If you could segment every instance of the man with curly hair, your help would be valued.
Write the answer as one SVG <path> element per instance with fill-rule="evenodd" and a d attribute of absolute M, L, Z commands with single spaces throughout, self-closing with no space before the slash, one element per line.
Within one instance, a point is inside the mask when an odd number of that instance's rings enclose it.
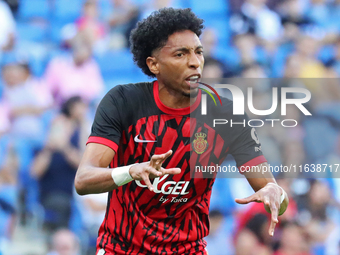
<path fill-rule="evenodd" d="M 190 160 L 208 160 L 207 165 L 221 161 L 227 155 L 227 151 L 214 156 L 216 151 L 212 141 L 204 153 L 191 152 L 191 127 L 196 130 L 206 128 L 199 122 L 192 126 L 195 121 L 191 114 L 198 112 L 201 101 L 201 92 L 198 88 L 198 82 L 201 77 L 204 62 L 202 46 L 199 39 L 203 28 L 203 20 L 199 19 L 190 9 L 181 9 L 165 8 L 155 12 L 138 24 L 131 34 L 131 49 L 136 63 L 148 76 L 157 78 L 157 81 L 116 86 L 108 92 L 99 105 L 84 155 L 77 172 L 75 184 L 78 193 L 82 195 L 92 193 L 109 192 L 108 204 L 105 218 L 100 228 L 97 243 L 97 254 L 206 254 L 206 243 L 203 238 L 209 234 L 209 202 L 214 178 L 190 178 Z M 250 134 L 250 130 L 237 129 L 223 138 L 225 144 L 236 143 L 230 149 L 239 166 L 248 166 L 265 164 L 265 159 L 260 151 L 254 151 L 254 140 Z M 275 182 L 274 178 L 247 179 L 256 192 L 248 198 L 236 200 L 240 203 L 248 203 L 254 201 L 263 201 L 273 211 L 270 232 L 272 236 L 277 219 L 280 197 L 285 198 L 284 192 Z"/>

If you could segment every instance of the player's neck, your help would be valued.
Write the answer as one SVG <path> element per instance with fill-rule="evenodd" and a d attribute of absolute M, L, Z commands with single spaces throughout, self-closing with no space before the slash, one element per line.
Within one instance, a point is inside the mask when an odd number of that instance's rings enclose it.
<path fill-rule="evenodd" d="M 159 94 L 159 98 L 160 100 L 165 106 L 176 109 L 185 108 L 190 106 L 193 105 L 197 98 L 197 95 L 194 97 L 185 96 L 180 92 L 167 87 L 159 82 L 158 88 Z"/>

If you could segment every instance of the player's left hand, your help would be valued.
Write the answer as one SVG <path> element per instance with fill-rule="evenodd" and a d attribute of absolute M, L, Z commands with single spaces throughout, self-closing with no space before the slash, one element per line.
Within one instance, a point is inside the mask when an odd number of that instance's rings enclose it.
<path fill-rule="evenodd" d="M 235 201 L 240 204 L 247 204 L 251 202 L 263 202 L 265 207 L 267 207 L 266 210 L 271 213 L 271 221 L 269 229 L 269 235 L 273 237 L 275 227 L 278 222 L 278 216 L 284 213 L 288 205 L 288 198 L 286 193 L 277 185 L 268 185 L 267 185 L 252 195 L 246 198 L 236 198 Z M 280 205 L 281 195 L 283 191 L 285 194 L 285 198 L 284 200 Z"/>

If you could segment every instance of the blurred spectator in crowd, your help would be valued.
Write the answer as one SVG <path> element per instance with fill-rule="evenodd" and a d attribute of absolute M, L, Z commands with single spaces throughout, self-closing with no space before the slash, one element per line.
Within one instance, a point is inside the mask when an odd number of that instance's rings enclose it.
<path fill-rule="evenodd" d="M 278 41 L 282 31 L 281 21 L 279 15 L 275 12 L 269 9 L 266 5 L 266 0 L 246 0 L 241 7 L 241 11 L 233 15 L 230 20 L 230 24 L 232 31 L 236 34 L 252 33 L 262 40 L 264 44 L 268 49 L 272 49 Z"/>
<path fill-rule="evenodd" d="M 340 76 L 340 37 L 339 35 L 335 43 L 335 49 L 334 56 L 329 61 L 327 64 L 333 68 L 336 72 L 337 76 Z"/>
<path fill-rule="evenodd" d="M 308 17 L 316 24 L 325 28 L 327 27 L 330 15 L 330 9 L 328 3 L 328 1 L 324 0 L 311 0 L 310 3 L 310 5 L 308 11 Z"/>
<path fill-rule="evenodd" d="M 306 194 L 298 197 L 297 199 L 299 210 L 299 221 L 305 230 L 312 244 L 312 249 L 325 249 L 324 245 L 323 245 L 332 234 L 332 232 L 336 230 L 335 222 L 337 215 L 333 209 L 332 211 L 332 206 L 334 209 L 334 199 L 330 189 L 326 181 L 318 181 L 316 180 L 311 182 L 311 186 L 309 192 Z"/>
<path fill-rule="evenodd" d="M 45 83 L 32 75 L 29 66 L 26 61 L 16 58 L 12 61 L 7 63 L 2 67 L 2 76 L 4 83 L 4 93 L 3 98 L 4 102 L 8 107 L 11 120 L 11 127 L 10 132 L 19 139 L 24 139 L 38 144 L 42 142 L 44 131 L 44 124 L 41 118 L 42 114 L 53 105 L 53 99 L 47 88 Z"/>
<path fill-rule="evenodd" d="M 145 2 L 145 3 L 142 7 L 141 19 L 147 18 L 152 12 L 157 10 L 163 8 L 167 7 L 180 8 L 174 0 L 152 0 Z"/>
<path fill-rule="evenodd" d="M 12 238 L 14 230 L 18 208 L 18 166 L 18 159 L 15 151 L 9 140 L 1 139 L 0 144 L 0 211 L 0 254 L 8 249 L 10 244 L 9 242 Z"/>
<path fill-rule="evenodd" d="M 257 214 L 252 218 L 251 218 L 247 224 L 244 229 L 242 229 L 236 237 L 235 244 L 235 255 L 251 255 L 255 254 L 264 255 L 268 255 L 272 254 L 272 249 L 270 245 L 270 238 L 268 234 L 269 223 L 267 215 L 262 214 Z"/>
<path fill-rule="evenodd" d="M 324 77 L 325 73 L 325 69 L 323 65 L 317 58 L 318 51 L 321 43 L 312 37 L 307 35 L 302 35 L 297 39 L 296 46 L 296 50 L 293 54 L 293 56 L 296 56 L 298 60 L 301 64 L 299 72 L 299 78 L 319 78 Z"/>
<path fill-rule="evenodd" d="M 213 210 L 209 212 L 210 224 L 210 230 L 209 234 L 205 239 L 205 240 L 208 244 L 207 249 L 210 255 L 229 255 L 234 254 L 233 252 L 230 233 L 226 226 L 226 220 L 223 215 L 219 210 Z"/>
<path fill-rule="evenodd" d="M 331 20 L 330 22 L 336 29 L 337 34 L 339 34 L 340 28 L 340 22 L 338 18 L 338 17 L 340 10 L 340 0 L 334 0 L 334 1 L 330 3 L 331 15 Z"/>
<path fill-rule="evenodd" d="M 78 33 L 80 33 L 85 42 L 92 46 L 93 46 L 100 40 L 104 38 L 105 34 L 105 28 L 104 24 L 99 21 L 99 16 L 97 2 L 96 0 L 87 0 L 84 2 L 83 9 L 83 15 L 81 18 L 76 21 L 76 25 Z"/>
<path fill-rule="evenodd" d="M 48 230 L 54 230 L 59 227 L 68 227 L 71 214 L 71 208 L 73 204 L 73 186 L 75 174 L 80 161 L 82 145 L 85 145 L 85 141 L 88 134 L 85 118 L 87 107 L 83 102 L 80 97 L 72 97 L 63 104 L 61 112 L 53 121 L 49 136 L 45 146 L 37 154 L 32 164 L 31 172 L 34 177 L 38 179 L 40 190 L 40 201 L 45 210 L 45 225 Z"/>
<path fill-rule="evenodd" d="M 111 0 L 113 4 L 113 10 L 108 20 L 108 23 L 110 27 L 110 48 L 115 49 L 125 47 L 129 47 L 129 38 L 131 30 L 134 28 L 139 18 L 140 12 L 137 6 L 128 0 Z"/>
<path fill-rule="evenodd" d="M 12 14 L 10 9 L 7 3 L 2 0 L 0 0 L 0 54 L 2 50 L 3 51 L 8 51 L 12 49 L 14 45 L 15 41 L 15 21 Z"/>
<path fill-rule="evenodd" d="M 287 78 L 298 78 L 300 74 L 301 66 L 302 65 L 301 60 L 297 55 L 292 55 L 288 57 L 287 57 L 285 66 L 284 71 L 284 77 Z"/>
<path fill-rule="evenodd" d="M 19 7 L 19 1 L 21 0 L 4 0 L 4 2 L 6 2 L 10 8 L 13 14 L 16 15 Z"/>
<path fill-rule="evenodd" d="M 103 81 L 98 65 L 92 57 L 91 47 L 83 41 L 81 37 L 77 37 L 73 42 L 72 49 L 72 55 L 60 56 L 52 59 L 47 68 L 45 75 L 46 82 L 58 105 L 70 98 L 70 97 L 78 95 L 88 103 L 98 98 L 101 94 L 104 88 Z M 117 61 L 116 59 L 111 61 Z"/>
<path fill-rule="evenodd" d="M 263 65 L 268 65 L 268 58 L 267 54 L 262 47 L 258 46 L 257 40 L 255 36 L 249 33 L 246 34 L 236 35 L 233 39 L 234 45 L 231 50 L 229 55 L 226 60 L 228 68 L 236 74 L 240 74 L 244 68 L 252 65 L 256 63 Z M 256 77 L 251 77 L 254 78 Z"/>
<path fill-rule="evenodd" d="M 258 48 L 256 38 L 251 34 L 244 34 L 242 35 L 238 35 L 234 37 L 234 43 L 236 47 L 236 50 L 239 56 L 239 61 L 238 63 L 241 67 L 249 65 L 255 62 L 264 62 L 263 56 L 262 55 L 262 60 L 257 50 Z"/>
<path fill-rule="evenodd" d="M 334 17 L 340 15 L 336 12 L 339 10 L 336 5 L 335 1 L 319 0 L 311 0 L 308 8 L 306 14 L 308 18 L 312 21 L 313 25 L 313 29 L 309 29 L 312 35 L 321 40 L 328 42 L 333 42 L 339 32 L 339 23 L 338 18 Z"/>
<path fill-rule="evenodd" d="M 281 21 L 284 28 L 284 33 L 281 39 L 281 43 L 293 42 L 297 38 L 299 37 L 300 31 L 305 29 L 305 27 L 309 25 L 311 21 L 307 16 L 303 5 L 300 0 L 286 0 L 288 1 L 283 1 L 279 9 L 279 13 L 281 17 Z"/>
<path fill-rule="evenodd" d="M 91 255 L 96 253 L 96 243 L 98 235 L 98 230 L 103 221 L 106 211 L 107 201 L 108 197 L 108 193 L 102 193 L 100 194 L 90 194 L 85 196 L 81 196 L 77 195 L 76 197 L 78 200 L 78 205 L 80 209 L 81 216 L 84 227 L 88 236 L 89 242 L 88 241 L 87 255 Z"/>
<path fill-rule="evenodd" d="M 9 131 L 10 127 L 9 111 L 8 107 L 9 108 L 7 104 L 3 101 L 1 97 L 0 98 L 0 138 L 1 140 L 1 136 L 5 134 L 5 133 Z"/>
<path fill-rule="evenodd" d="M 280 14 L 282 21 L 283 24 L 288 23 L 292 23 L 298 26 L 302 26 L 303 25 L 308 24 L 311 22 L 306 16 L 306 11 L 302 2 L 303 1 L 297 0 L 285 0 L 287 1 L 283 1 L 278 9 L 278 13 Z"/>
<path fill-rule="evenodd" d="M 216 29 L 209 27 L 203 31 L 201 38 L 201 42 L 204 48 L 204 57 L 212 57 L 217 53 L 216 50 L 216 46 L 218 41 Z"/>
<path fill-rule="evenodd" d="M 51 248 L 47 255 L 79 255 L 80 253 L 80 245 L 79 241 L 77 237 L 74 233 L 67 229 L 60 229 L 55 232 L 52 237 L 51 244 Z"/>
<path fill-rule="evenodd" d="M 255 62 L 256 63 L 250 63 L 249 65 L 245 65 L 243 68 L 241 75 L 242 78 L 267 78 L 267 76 L 263 67 L 259 64 Z M 264 81 L 257 83 L 262 86 L 259 88 L 257 88 L 258 90 L 263 92 L 266 88 L 270 88 L 269 87 Z M 256 85 L 255 88 L 256 90 Z"/>
<path fill-rule="evenodd" d="M 214 84 L 220 83 L 222 78 L 223 79 L 225 75 L 226 69 L 225 65 L 220 61 L 214 58 L 210 57 L 206 57 L 205 59 L 203 73 L 202 72 L 202 77 L 205 79 L 209 79 L 209 83 Z"/>
<path fill-rule="evenodd" d="M 276 255 L 310 255 L 312 254 L 310 250 L 308 238 L 301 227 L 295 223 L 291 222 L 293 223 L 288 223 L 284 225 L 282 231 L 280 240 L 279 245 L 279 249 L 273 254 Z"/>
<path fill-rule="evenodd" d="M 296 50 L 292 55 L 288 57 L 286 64 L 285 75 L 288 78 L 332 78 L 334 79 L 325 79 L 322 83 L 317 79 L 313 79 L 293 80 L 294 83 L 290 86 L 301 86 L 305 87 L 314 95 L 312 103 L 313 109 L 317 108 L 321 105 L 327 104 L 331 101 L 338 101 L 340 93 L 339 85 L 334 78 L 336 79 L 336 74 L 333 69 L 329 68 L 327 69 L 322 62 L 317 59 L 321 42 L 307 35 L 302 35 L 297 39 Z M 300 85 L 296 84 L 300 82 Z"/>

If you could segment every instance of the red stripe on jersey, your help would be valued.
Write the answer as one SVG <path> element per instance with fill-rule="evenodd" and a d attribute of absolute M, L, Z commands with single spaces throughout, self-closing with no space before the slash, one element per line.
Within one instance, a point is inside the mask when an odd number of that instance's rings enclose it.
<path fill-rule="evenodd" d="M 220 135 L 218 134 L 217 133 L 216 142 L 214 148 L 214 153 L 217 158 L 220 158 L 221 153 L 224 145 L 224 141 Z"/>
<path fill-rule="evenodd" d="M 148 120 L 146 125 L 146 129 L 144 135 L 144 136 L 146 140 L 155 141 L 155 142 L 150 142 L 146 143 L 145 153 L 144 155 L 143 162 L 149 161 L 150 160 L 149 156 L 151 153 L 151 151 L 155 143 L 156 142 L 157 142 L 157 138 L 153 132 L 155 129 L 154 124 L 155 126 L 155 122 L 157 122 L 159 118 L 157 118 L 159 117 L 155 115 L 153 116 L 148 117 Z"/>
<path fill-rule="evenodd" d="M 126 164 L 127 160 L 131 154 L 132 151 L 133 153 L 135 146 L 135 144 L 133 135 L 131 134 L 128 140 L 129 141 L 128 144 L 128 149 L 127 149 L 122 153 L 124 153 L 123 157 L 122 161 L 123 160 Z M 136 163 L 138 163 L 137 161 Z"/>
<path fill-rule="evenodd" d="M 266 158 L 262 155 L 257 157 L 256 157 L 253 159 L 249 161 L 242 165 L 243 166 L 238 167 L 241 173 L 245 171 L 247 167 L 250 168 L 248 167 L 256 166 L 262 163 L 267 162 Z"/>
<path fill-rule="evenodd" d="M 159 130 L 158 135 L 159 137 L 162 133 L 164 128 L 165 122 L 173 119 L 180 118 L 182 117 L 170 115 L 161 115 L 161 118 L 159 120 Z"/>
<path fill-rule="evenodd" d="M 163 137 L 161 147 L 162 145 L 162 148 L 158 147 L 155 151 L 155 154 L 161 154 L 166 152 L 168 152 L 163 150 L 166 149 L 169 147 L 169 149 L 173 146 L 168 146 L 168 144 L 173 145 L 178 137 L 178 134 L 176 130 L 172 128 L 168 127 L 167 126 L 166 131 Z M 157 144 L 160 145 L 160 143 Z"/>
<path fill-rule="evenodd" d="M 201 178 L 203 177 L 202 173 L 198 172 L 197 174 L 195 168 L 195 167 L 197 163 L 198 155 L 197 153 L 192 153 L 191 151 L 190 160 L 190 168 L 191 176 L 189 177 L 193 178 L 198 177 L 196 178 Z M 192 152 L 192 147 L 191 150 Z"/>
<path fill-rule="evenodd" d="M 180 141 L 180 144 L 178 148 L 171 159 L 167 167 L 169 168 L 172 167 L 177 167 L 179 163 L 183 158 L 186 152 L 190 151 L 190 144 L 186 145 L 184 145 L 183 141 Z"/>
<path fill-rule="evenodd" d="M 196 100 L 193 105 L 190 106 L 185 108 L 181 108 L 177 109 L 171 108 L 167 106 L 162 103 L 159 97 L 159 86 L 158 81 L 155 81 L 153 85 L 153 88 L 154 98 L 157 105 L 160 110 L 168 114 L 179 115 L 187 115 L 194 111 L 199 105 L 201 101 L 201 90 L 198 91 L 198 94 Z"/>
<path fill-rule="evenodd" d="M 90 136 L 86 144 L 91 143 L 96 143 L 104 145 L 109 147 L 116 152 L 117 152 L 118 146 L 116 143 L 108 139 L 102 137 Z"/>

